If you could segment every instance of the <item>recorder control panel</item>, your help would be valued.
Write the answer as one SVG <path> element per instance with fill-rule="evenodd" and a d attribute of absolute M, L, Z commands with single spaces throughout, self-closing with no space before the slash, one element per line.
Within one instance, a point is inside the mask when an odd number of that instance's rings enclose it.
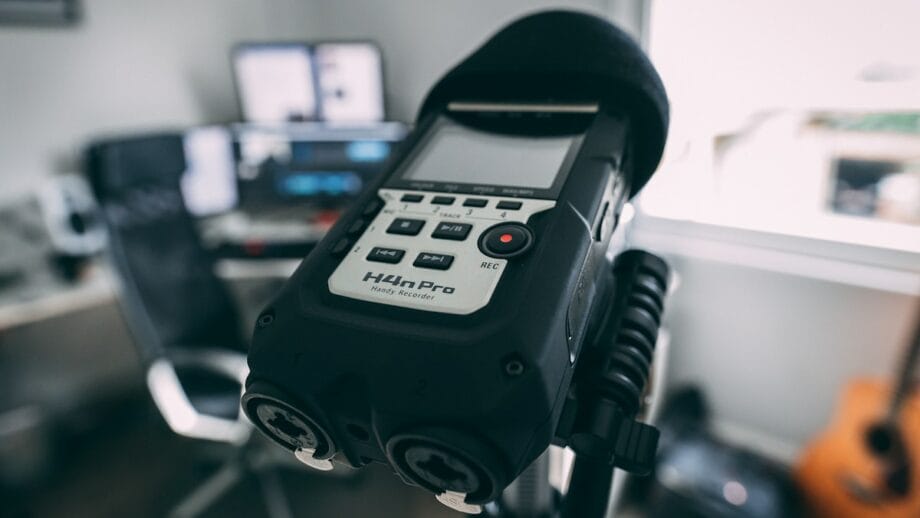
<path fill-rule="evenodd" d="M 526 224 L 531 215 L 554 208 L 555 200 L 516 198 L 389 189 L 379 189 L 377 198 L 369 204 L 347 230 L 347 235 L 331 245 L 330 252 L 344 257 L 328 281 L 329 290 L 335 294 L 360 300 L 420 310 L 462 315 L 473 313 L 487 305 L 508 263 L 529 250 L 538 238 Z"/>

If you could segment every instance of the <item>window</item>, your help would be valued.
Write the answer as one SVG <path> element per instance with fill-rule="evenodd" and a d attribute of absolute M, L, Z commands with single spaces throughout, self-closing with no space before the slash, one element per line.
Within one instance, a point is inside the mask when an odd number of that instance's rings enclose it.
<path fill-rule="evenodd" d="M 920 253 L 920 59 L 919 2 L 902 0 L 873 3 L 855 0 L 813 1 L 654 0 L 649 19 L 649 51 L 668 89 L 672 108 L 671 132 L 662 166 L 641 197 L 640 208 L 644 215 Z"/>

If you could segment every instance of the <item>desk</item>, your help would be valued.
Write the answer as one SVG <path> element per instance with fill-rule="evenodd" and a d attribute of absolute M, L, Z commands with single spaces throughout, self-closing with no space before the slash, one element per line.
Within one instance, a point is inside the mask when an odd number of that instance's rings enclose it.
<path fill-rule="evenodd" d="M 215 271 L 219 277 L 227 281 L 288 279 L 300 264 L 301 259 L 223 259 L 216 262 Z"/>
<path fill-rule="evenodd" d="M 22 422 L 22 415 L 30 416 L 29 425 L 18 432 L 20 437 L 36 437 L 74 415 L 92 419 L 94 404 L 143 390 L 143 370 L 117 303 L 118 279 L 105 261 L 89 264 L 79 283 L 69 284 L 59 280 L 50 272 L 35 271 L 28 277 L 0 292 L 0 422 Z M 243 335 L 249 335 L 259 312 L 297 266 L 300 261 L 224 260 L 215 265 L 216 272 L 225 279 L 239 311 Z M 0 444 L 8 439 L 11 428 L 0 423 Z M 0 448 L 0 464 L 5 460 Z"/>
<path fill-rule="evenodd" d="M 35 281 L 30 280 L 11 286 L 0 293 L 0 332 L 16 327 L 39 322 L 82 310 L 100 306 L 114 301 L 115 297 L 114 283 L 111 274 L 107 268 L 92 264 L 80 282 L 70 284 L 44 277 Z"/>
<path fill-rule="evenodd" d="M 90 265 L 79 282 L 70 284 L 47 277 L 43 277 L 33 282 L 26 281 L 0 292 L 0 332 L 21 326 L 38 323 L 80 311 L 114 303 L 117 296 L 117 280 L 109 266 L 101 260 Z M 268 284 L 286 279 L 293 273 L 301 260 L 260 260 L 224 259 L 216 262 L 215 271 L 222 278 L 233 284 L 249 288 L 254 284 Z M 244 290 L 242 304 L 252 302 L 248 294 L 253 293 L 248 288 Z M 234 290 L 240 298 L 239 290 Z"/>

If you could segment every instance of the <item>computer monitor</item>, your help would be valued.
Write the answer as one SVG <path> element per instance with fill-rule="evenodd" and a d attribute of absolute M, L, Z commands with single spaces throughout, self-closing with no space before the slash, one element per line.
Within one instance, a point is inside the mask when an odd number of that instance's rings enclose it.
<path fill-rule="evenodd" d="M 317 120 L 318 116 L 315 70 L 310 46 L 298 43 L 271 43 L 267 44 L 247 44 L 236 47 L 233 57 L 233 65 L 239 97 L 244 119 L 249 122 L 270 123 Z"/>
<path fill-rule="evenodd" d="M 180 180 L 183 198 L 189 213 L 199 217 L 215 215 L 234 209 L 239 201 L 236 173 L 237 168 L 234 155 L 233 134 L 229 128 L 222 126 L 206 126 L 193 128 L 185 132 L 183 141 L 186 169 Z"/>
<path fill-rule="evenodd" d="M 381 50 L 372 42 L 352 41 L 348 42 L 296 43 L 250 43 L 237 46 L 234 52 L 233 61 L 242 111 L 245 122 L 266 124 L 307 121 L 316 121 L 341 124 L 364 124 L 383 121 L 385 116 Z"/>
<path fill-rule="evenodd" d="M 377 46 L 368 42 L 338 42 L 315 44 L 313 54 L 318 72 L 321 119 L 328 122 L 343 123 L 366 122 L 375 122 L 384 120 L 384 95 L 381 54 Z"/>
<path fill-rule="evenodd" d="M 308 202 L 313 205 L 326 208 L 341 207 L 355 198 L 365 184 L 382 171 L 387 160 L 405 136 L 406 128 L 400 123 L 391 122 L 360 126 L 335 126 L 315 123 L 289 124 L 284 126 L 245 124 L 234 125 L 238 170 L 238 182 L 241 206 L 253 208 L 283 204 L 301 204 Z"/>

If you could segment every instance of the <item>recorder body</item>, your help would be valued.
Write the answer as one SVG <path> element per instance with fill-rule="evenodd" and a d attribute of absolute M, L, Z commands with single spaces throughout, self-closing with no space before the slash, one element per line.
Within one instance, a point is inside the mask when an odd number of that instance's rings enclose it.
<path fill-rule="evenodd" d="M 651 175 L 663 145 L 648 128 L 656 125 L 643 118 L 656 105 L 629 81 L 590 75 L 592 62 L 553 72 L 553 63 L 517 61 L 509 69 L 505 41 L 524 40 L 528 57 L 533 49 L 530 33 L 543 35 L 563 22 L 576 34 L 576 46 L 591 47 L 613 26 L 591 16 L 572 13 L 541 13 L 510 25 L 465 62 L 437 85 L 427 99 L 417 125 L 387 172 L 371 185 L 302 264 L 258 320 L 249 355 L 251 371 L 243 399 L 244 410 L 257 427 L 307 463 L 325 470 L 331 458 L 358 467 L 374 461 L 389 464 L 405 479 L 459 505 L 489 503 L 555 440 L 578 360 L 612 295 L 612 255 L 607 251 L 623 205 Z M 519 92 L 514 90 L 540 78 L 548 79 Z M 566 77 L 586 81 L 566 87 Z"/>

